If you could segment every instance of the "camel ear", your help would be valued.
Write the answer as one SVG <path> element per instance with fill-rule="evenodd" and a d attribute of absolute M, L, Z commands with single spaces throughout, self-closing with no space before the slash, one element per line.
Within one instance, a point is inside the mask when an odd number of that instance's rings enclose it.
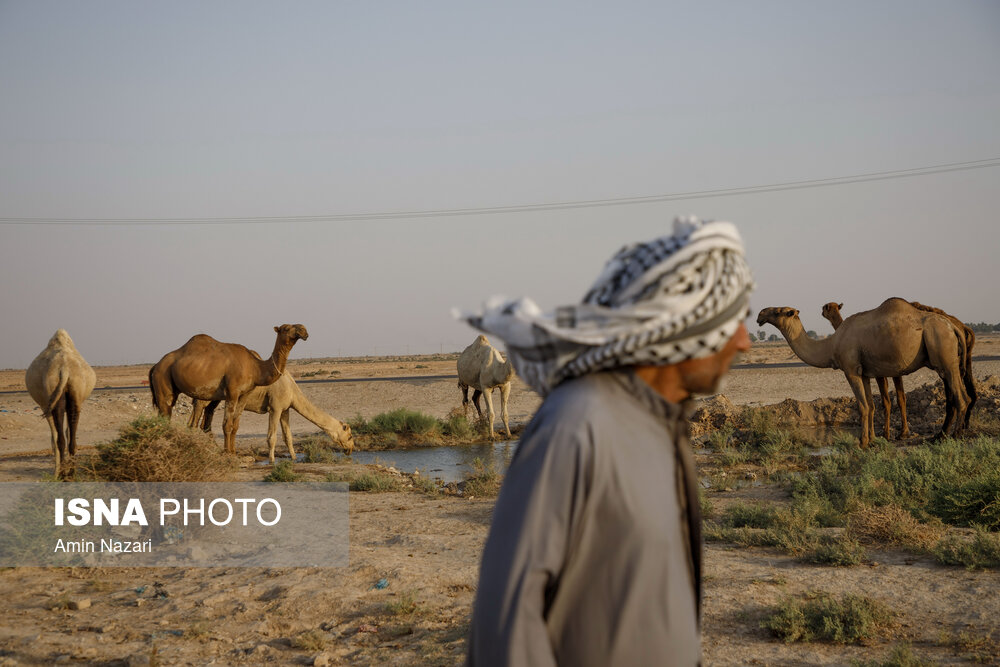
<path fill-rule="evenodd" d="M 275 332 L 277 333 L 281 332 L 279 330 L 279 327 L 275 326 L 274 329 Z"/>
<path fill-rule="evenodd" d="M 797 317 L 799 314 L 799 310 L 795 309 L 792 309 L 792 315 L 793 317 Z"/>
<path fill-rule="evenodd" d="M 838 304 L 838 309 L 842 309 L 844 304 L 842 303 Z"/>

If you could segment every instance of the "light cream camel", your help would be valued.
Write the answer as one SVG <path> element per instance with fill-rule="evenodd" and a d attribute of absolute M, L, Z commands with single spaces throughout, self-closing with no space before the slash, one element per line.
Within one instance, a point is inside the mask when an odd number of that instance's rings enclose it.
<path fill-rule="evenodd" d="M 183 393 L 195 399 L 207 401 L 226 401 L 223 427 L 226 451 L 235 454 L 235 437 L 246 397 L 255 387 L 269 385 L 275 382 L 284 371 L 289 353 L 296 342 L 309 338 L 306 329 L 302 324 L 285 324 L 274 328 L 277 336 L 271 358 L 262 360 L 243 345 L 220 342 L 204 334 L 195 335 L 180 348 L 167 354 L 149 370 L 149 381 L 153 403 L 162 415 L 169 418 L 178 397 Z"/>
<path fill-rule="evenodd" d="M 893 383 L 895 388 L 901 420 L 901 430 L 899 438 L 904 439 L 912 436 L 909 429 L 906 408 L 906 397 L 901 377 L 892 377 Z M 890 419 L 891 401 L 888 389 L 888 384 L 885 377 L 876 377 L 875 380 L 878 387 L 883 406 L 885 418 L 884 436 L 887 440 L 891 440 Z M 840 310 L 844 303 L 829 302 L 822 307 L 822 316 L 830 322 L 836 332 L 843 320 Z"/>
<path fill-rule="evenodd" d="M 67 456 L 67 429 L 68 433 L 68 454 L 73 457 L 76 452 L 76 435 L 82 404 L 90 395 L 96 383 L 96 374 L 76 349 L 72 340 L 64 329 L 58 329 L 49 341 L 46 347 L 31 363 L 26 371 L 25 382 L 29 393 L 42 410 L 50 428 L 51 444 L 55 460 L 55 474 L 59 476 L 61 463 Z M 68 428 L 64 430 L 64 418 Z"/>
<path fill-rule="evenodd" d="M 916 308 L 903 299 L 890 298 L 875 309 L 856 314 L 846 319 L 832 335 L 822 340 L 813 340 L 806 335 L 796 309 L 784 307 L 763 308 L 757 318 L 758 325 L 769 323 L 779 329 L 797 356 L 809 365 L 824 368 L 837 368 L 843 372 L 857 400 L 861 419 L 861 446 L 866 448 L 874 436 L 873 414 L 874 410 L 870 385 L 864 378 L 877 377 L 897 377 L 911 373 L 925 366 L 934 369 L 943 380 L 946 397 L 946 414 L 940 435 L 946 434 L 957 418 L 956 430 L 961 428 L 968 401 L 962 382 L 961 371 L 966 353 L 964 336 L 944 316 Z"/>
<path fill-rule="evenodd" d="M 267 413 L 269 417 L 267 439 L 269 450 L 269 460 L 272 465 L 275 460 L 276 434 L 279 421 L 282 429 L 282 434 L 290 456 L 294 461 L 295 455 L 291 430 L 289 424 L 289 410 L 293 409 L 320 428 L 349 454 L 353 451 L 354 443 L 350 427 L 319 409 L 307 398 L 289 374 L 285 373 L 272 385 L 257 387 L 250 392 L 245 399 L 244 409 L 259 414 Z M 206 432 L 210 432 L 213 414 L 219 402 L 215 400 L 211 402 L 195 399 L 192 413 L 188 425 L 195 428 L 202 421 L 201 426 Z M 200 420 L 204 413 L 204 421 Z"/>
<path fill-rule="evenodd" d="M 458 378 L 458 386 L 462 391 L 463 398 L 462 404 L 466 414 L 468 410 L 468 390 L 471 386 L 474 391 L 472 400 L 481 419 L 482 411 L 479 404 L 479 395 L 485 394 L 489 423 L 489 432 L 491 439 L 496 437 L 493 426 L 495 415 L 492 399 L 492 391 L 499 387 L 501 394 L 501 415 L 507 437 L 511 437 L 508 418 L 508 402 L 514 370 L 512 366 L 497 349 L 492 346 L 485 335 L 479 335 L 476 340 L 461 353 L 457 362 Z"/>

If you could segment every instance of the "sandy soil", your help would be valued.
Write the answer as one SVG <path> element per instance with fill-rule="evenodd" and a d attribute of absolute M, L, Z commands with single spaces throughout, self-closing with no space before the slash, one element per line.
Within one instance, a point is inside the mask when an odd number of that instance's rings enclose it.
<path fill-rule="evenodd" d="M 491 515 L 493 500 L 403 493 L 350 494 L 350 566 L 343 568 L 256 569 L 19 568 L 0 571 L 0 608 L 9 620 L 0 626 L 0 665 L 72 663 L 119 664 L 164 664 L 461 664 L 479 557 Z M 920 656 L 946 665 L 968 662 L 968 652 L 955 648 L 954 637 L 1000 638 L 1000 581 L 996 572 L 972 572 L 937 566 L 931 560 L 900 552 L 874 552 L 870 564 L 852 568 L 810 567 L 772 550 L 740 548 L 712 543 L 706 546 L 704 656 L 706 665 L 824 665 L 885 658 L 896 641 L 908 641 Z M 784 645 L 759 628 L 764 608 L 787 595 L 815 589 L 875 596 L 903 613 L 893 639 L 859 647 L 816 643 Z M 442 417 L 460 404 L 460 394 L 452 378 L 303 384 L 304 391 L 319 407 L 342 419 L 405 407 Z M 26 393 L 0 394 L 0 481 L 36 480 L 51 470 L 47 428 Z M 772 404 L 791 397 L 800 401 L 850 395 L 842 376 L 834 371 L 808 368 L 734 370 L 724 393 L 733 404 Z M 454 374 L 454 357 L 300 360 L 289 365 L 298 381 Z M 136 415 L 152 412 L 147 388 L 97 390 L 83 409 L 80 442 L 84 448 L 105 440 Z M 98 368 L 98 387 L 141 386 L 149 366 Z M 540 402 L 520 382 L 512 391 L 511 421 L 525 424 Z M 238 444 L 243 450 L 262 445 L 267 423 L 263 416 L 244 415 Z M 785 344 L 756 345 L 745 362 L 769 363 L 795 360 Z M 0 371 L 0 391 L 23 389 L 23 371 Z M 979 339 L 976 355 L 1000 354 L 1000 337 Z M 1000 375 L 1000 361 L 976 362 L 976 376 Z M 293 413 L 292 429 L 297 435 L 318 432 L 313 425 Z M 742 499 L 775 492 L 769 488 L 748 487 L 731 495 Z M 937 379 L 928 374 L 907 378 L 907 390 Z M 301 468 L 319 477 L 336 466 L 318 464 Z M 267 469 L 244 469 L 240 479 L 259 479 Z M 389 586 L 378 590 L 374 584 L 384 578 Z"/>

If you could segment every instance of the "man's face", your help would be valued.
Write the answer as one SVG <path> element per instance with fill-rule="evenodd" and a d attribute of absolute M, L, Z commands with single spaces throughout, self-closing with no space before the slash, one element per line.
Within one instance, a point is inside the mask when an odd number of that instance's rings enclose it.
<path fill-rule="evenodd" d="M 681 383 L 688 392 L 698 394 L 712 394 L 717 392 L 720 381 L 728 371 L 737 354 L 748 351 L 751 345 L 748 333 L 745 326 L 742 322 L 733 336 L 722 350 L 713 355 L 706 357 L 677 363 Z"/>

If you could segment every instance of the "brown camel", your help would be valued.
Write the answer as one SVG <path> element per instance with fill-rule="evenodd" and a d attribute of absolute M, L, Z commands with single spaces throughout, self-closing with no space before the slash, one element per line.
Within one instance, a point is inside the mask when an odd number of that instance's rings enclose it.
<path fill-rule="evenodd" d="M 978 394 L 975 384 L 972 368 L 972 357 L 975 340 L 975 335 L 972 329 L 959 319 L 939 309 L 916 302 L 910 302 L 915 308 L 943 316 L 949 320 L 955 329 L 963 334 L 965 340 L 966 354 L 962 369 L 963 373 L 962 377 L 965 389 L 969 399 L 969 403 L 965 413 L 964 427 L 968 429 L 971 416 L 972 409 L 978 398 Z"/>
<path fill-rule="evenodd" d="M 468 390 L 471 386 L 474 390 L 472 401 L 481 419 L 482 411 L 479 404 L 479 396 L 484 393 L 488 412 L 490 439 L 496 438 L 493 426 L 495 415 L 492 399 L 492 391 L 498 387 L 501 392 L 501 415 L 507 438 L 511 437 L 508 416 L 508 402 L 514 370 L 512 366 L 497 349 L 492 346 L 485 335 L 479 335 L 476 340 L 461 353 L 457 363 L 458 377 L 458 386 L 462 391 L 463 398 L 462 404 L 466 414 L 468 410 Z"/>
<path fill-rule="evenodd" d="M 307 398 L 289 374 L 285 373 L 274 384 L 254 388 L 245 398 L 244 409 L 259 414 L 267 413 L 269 417 L 267 438 L 269 449 L 269 460 L 272 465 L 275 459 L 276 434 L 279 421 L 282 429 L 282 434 L 290 456 L 294 461 L 295 455 L 291 430 L 289 424 L 289 410 L 293 409 L 320 428 L 350 455 L 353 450 L 354 443 L 350 427 L 319 409 Z M 210 402 L 194 399 L 193 410 L 188 425 L 192 427 L 196 427 L 204 414 L 202 428 L 210 433 L 213 414 L 219 402 L 215 401 Z"/>
<path fill-rule="evenodd" d="M 920 310 L 937 314 L 946 317 L 954 328 L 963 334 L 965 342 L 966 352 L 961 370 L 963 383 L 969 400 L 964 419 L 964 428 L 968 428 L 973 407 L 977 401 L 978 395 L 972 369 L 972 360 L 975 337 L 973 330 L 960 320 L 940 309 L 910 301 L 911 305 Z M 902 429 L 899 438 L 905 438 L 910 436 L 907 420 L 906 401 L 901 378 L 893 378 L 901 415 Z M 843 319 L 840 312 L 843 303 L 830 302 L 824 305 L 822 311 L 823 317 L 829 320 L 836 331 Z M 886 415 L 886 439 L 889 439 L 889 413 L 890 403 L 887 391 L 887 384 L 884 378 L 876 378 Z"/>
<path fill-rule="evenodd" d="M 51 444 L 55 460 L 55 474 L 59 476 L 61 463 L 67 456 L 67 429 L 68 433 L 68 455 L 75 456 L 77 446 L 76 437 L 82 404 L 90 395 L 96 383 L 96 374 L 78 351 L 65 329 L 58 329 L 49 341 L 46 347 L 31 363 L 26 371 L 25 382 L 29 393 L 42 410 L 50 428 Z"/>
<path fill-rule="evenodd" d="M 907 419 L 906 404 L 906 397 L 901 377 L 892 377 L 893 383 L 895 388 L 901 420 L 901 430 L 899 438 L 904 439 L 911 437 Z M 884 438 L 891 441 L 890 419 L 891 401 L 888 389 L 888 384 L 885 377 L 876 377 L 875 380 L 878 387 L 883 406 L 885 418 Z M 836 332 L 843 320 L 840 310 L 844 303 L 829 302 L 822 307 L 822 316 L 830 322 Z"/>
<path fill-rule="evenodd" d="M 235 454 L 235 437 L 246 397 L 255 387 L 273 384 L 284 371 L 289 353 L 296 342 L 309 338 L 306 329 L 302 324 L 285 324 L 274 328 L 277 336 L 271 358 L 262 360 L 243 345 L 220 342 L 204 334 L 195 335 L 180 348 L 167 354 L 149 370 L 149 381 L 153 403 L 162 415 L 169 418 L 178 397 L 183 393 L 193 398 L 208 401 L 226 401 L 223 427 L 226 451 Z"/>
<path fill-rule="evenodd" d="M 797 356 L 809 365 L 824 368 L 837 368 L 843 372 L 857 400 L 861 419 L 861 446 L 866 448 L 874 436 L 873 414 L 874 410 L 870 385 L 864 378 L 877 377 L 897 377 L 911 373 L 925 366 L 934 369 L 943 380 L 946 397 L 946 414 L 940 435 L 946 434 L 957 418 L 956 430 L 961 429 L 968 402 L 961 376 L 966 354 L 964 334 L 956 330 L 948 319 L 939 314 L 919 309 L 902 299 L 890 297 L 876 309 L 856 314 L 846 319 L 832 335 L 822 340 L 814 340 L 806 336 L 796 309 L 786 307 L 764 308 L 757 316 L 758 326 L 768 322 L 778 328 Z"/>

